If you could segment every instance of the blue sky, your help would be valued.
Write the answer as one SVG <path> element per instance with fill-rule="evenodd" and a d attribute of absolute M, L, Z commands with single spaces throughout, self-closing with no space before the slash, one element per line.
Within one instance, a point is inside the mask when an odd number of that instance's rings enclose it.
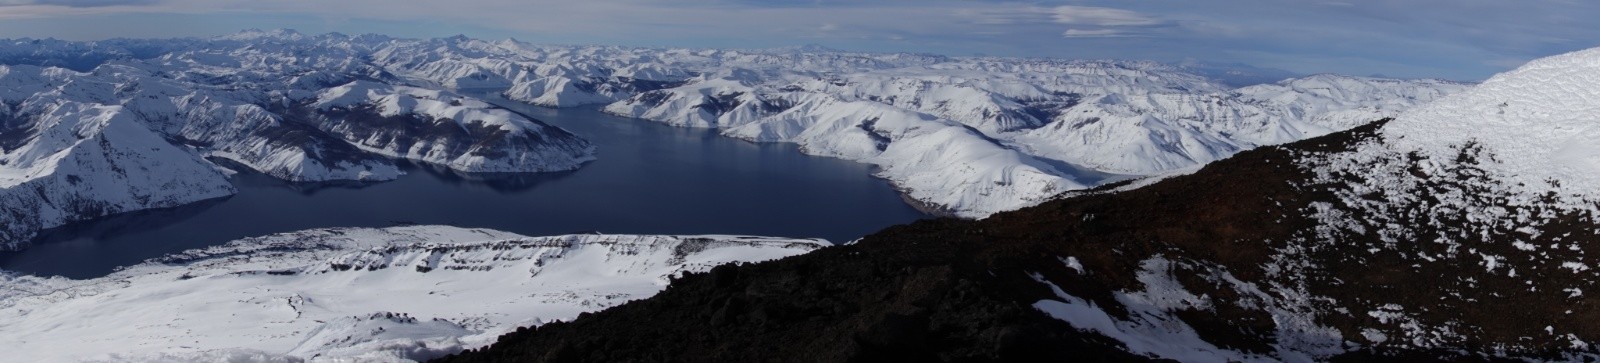
<path fill-rule="evenodd" d="M 409 37 L 464 35 L 493 39 L 509 37 L 540 43 L 593 43 L 641 46 L 762 47 L 813 44 L 858 51 L 919 51 L 955 55 L 995 55 L 1237 62 L 1292 71 L 1477 80 L 1535 58 L 1600 45 L 1600 1 L 1580 0 L 1120 0 L 1046 1 L 912 0 L 844 1 L 812 0 L 409 0 L 0 0 L 0 37 L 46 37 L 84 39 L 221 35 L 246 28 L 292 28 L 307 32 L 381 33 Z"/>

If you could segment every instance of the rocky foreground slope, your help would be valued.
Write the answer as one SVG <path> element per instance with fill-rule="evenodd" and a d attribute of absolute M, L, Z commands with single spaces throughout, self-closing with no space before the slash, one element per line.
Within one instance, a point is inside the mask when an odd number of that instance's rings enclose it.
<path fill-rule="evenodd" d="M 804 253 L 829 244 L 824 241 L 735 236 L 576 235 L 549 237 L 526 237 L 499 231 L 433 226 L 376 229 L 345 228 L 302 231 L 241 240 L 220 246 L 171 255 L 95 279 L 77 280 L 14 275 L 0 271 L 0 340 L 5 342 L 7 361 L 47 362 L 96 361 L 121 362 L 223 361 L 236 362 L 364 361 L 421 361 L 490 343 L 494 337 L 520 326 L 565 319 L 654 294 L 676 276 L 726 263 L 762 261 Z"/>
<path fill-rule="evenodd" d="M 893 360 L 1118 361 L 1152 359 L 1193 361 L 1552 360 L 1594 360 L 1600 338 L 1599 260 L 1586 252 L 1600 247 L 1600 153 L 1591 142 L 1600 130 L 1599 49 L 1542 59 L 1489 80 L 1477 88 L 1382 122 L 1295 143 L 1246 151 L 1188 174 L 1124 187 L 1074 193 L 1054 201 L 978 221 L 943 219 L 890 228 L 854 244 L 764 264 L 722 267 L 680 279 L 659 295 L 567 322 L 548 324 L 503 335 L 495 345 L 439 360 L 443 362 L 512 361 L 876 361 Z"/>

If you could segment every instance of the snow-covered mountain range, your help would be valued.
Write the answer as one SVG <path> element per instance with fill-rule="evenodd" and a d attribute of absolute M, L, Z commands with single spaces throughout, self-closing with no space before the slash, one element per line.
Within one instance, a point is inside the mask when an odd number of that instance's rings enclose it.
<path fill-rule="evenodd" d="M 719 129 L 724 135 L 759 142 L 793 142 L 806 152 L 878 165 L 878 173 L 929 210 L 965 217 L 980 217 L 1037 203 L 1065 191 L 1087 188 L 1118 179 L 1159 174 L 1207 163 L 1246 149 L 1304 139 L 1370 122 L 1464 89 L 1468 84 L 1435 80 L 1401 80 L 1319 75 L 1239 88 L 1201 74 L 1207 70 L 1149 62 L 947 57 L 919 54 L 861 54 L 822 50 L 786 49 L 762 51 L 539 46 L 511 41 L 492 42 L 461 38 L 390 42 L 375 53 L 373 62 L 400 76 L 449 87 L 500 90 L 510 99 L 556 108 L 599 103 L 606 112 L 681 126 Z"/>
<path fill-rule="evenodd" d="M 687 276 L 653 298 L 565 322 L 507 335 L 494 346 L 452 357 L 445 362 L 554 361 L 544 353 L 561 348 L 568 360 L 710 359 L 736 361 L 775 356 L 840 361 L 894 358 L 923 361 L 1142 361 L 1237 362 L 1594 361 L 1600 357 L 1600 257 L 1589 253 L 1600 245 L 1600 122 L 1600 52 L 1599 48 L 1536 60 L 1472 88 L 1381 121 L 1311 139 L 1249 150 L 1180 175 L 1081 193 L 977 221 L 930 220 L 888 229 L 855 243 L 756 266 L 728 268 L 724 276 Z M 775 298 L 752 293 L 780 283 L 786 293 Z M 690 304 L 696 301 L 728 301 L 739 310 Z M 806 311 L 788 316 L 769 311 Z"/>
<path fill-rule="evenodd" d="M 251 239 L 163 258 L 94 280 L 76 280 L 0 274 L 0 332 L 18 359 L 186 360 L 423 359 L 499 342 L 458 359 L 752 360 L 779 355 L 836 360 L 1172 359 L 1185 361 L 1462 360 L 1484 359 L 1594 360 L 1600 338 L 1599 260 L 1585 253 L 1600 241 L 1600 56 L 1600 49 L 1542 59 L 1477 85 L 1320 75 L 1236 88 L 1181 66 L 1136 62 L 943 57 L 917 54 L 858 54 L 807 48 L 756 51 L 553 46 L 456 38 L 420 40 L 256 30 L 222 38 L 88 43 L 22 40 L 0 45 L 0 199 L 5 242 L 66 221 L 227 195 L 233 189 L 211 159 L 224 159 L 289 180 L 381 180 L 395 176 L 394 157 L 469 171 L 534 171 L 576 167 L 592 154 L 586 143 L 564 132 L 464 95 L 489 90 L 522 102 L 559 107 L 592 106 L 616 114 L 686 127 L 716 128 L 724 135 L 759 142 L 793 142 L 809 153 L 867 162 L 926 208 L 984 220 L 931 220 L 892 228 L 846 246 L 822 249 L 823 241 L 726 236 L 526 236 L 446 227 L 314 230 Z M 656 297 L 575 319 L 578 314 L 657 294 L 673 276 L 727 262 L 777 259 L 816 250 L 802 257 L 684 277 Z M 1163 174 L 1116 189 L 1055 196 L 1118 179 Z"/>
<path fill-rule="evenodd" d="M 277 30 L 243 32 L 219 38 L 82 42 L 25 39 L 0 41 L 0 196 L 20 208 L 0 217 L 0 249 L 18 248 L 38 230 L 114 213 L 173 206 L 231 194 L 231 187 L 208 159 L 223 159 L 288 181 L 389 180 L 401 173 L 391 159 L 402 158 L 468 172 L 521 172 L 569 170 L 594 157 L 591 145 L 576 136 L 458 93 L 498 92 L 516 101 L 555 107 L 593 105 L 611 113 L 683 126 L 717 128 L 725 135 L 758 142 L 797 142 L 804 152 L 869 163 L 924 210 L 975 218 L 1035 204 L 1067 191 L 1197 166 L 1246 149 L 1316 136 L 1393 114 L 1468 86 L 1434 79 L 1410 81 L 1322 75 L 1238 88 L 1201 75 L 1209 70 L 1149 62 L 949 57 L 921 54 L 864 54 L 805 48 L 770 50 L 661 49 L 590 46 L 537 46 L 510 40 L 492 42 L 460 37 L 419 40 L 370 35 L 308 34 Z"/>
<path fill-rule="evenodd" d="M 6 360 L 35 362 L 64 361 L 419 361 L 491 343 L 499 335 L 520 327 L 567 319 L 656 293 L 676 276 L 734 262 L 755 262 L 801 254 L 830 244 L 825 241 L 733 236 L 574 235 L 551 237 L 526 237 L 499 231 L 435 226 L 377 229 L 320 229 L 245 239 L 219 246 L 171 255 L 87 281 L 0 273 L 0 335 L 6 343 Z"/>
<path fill-rule="evenodd" d="M 175 206 L 233 194 L 223 169 L 207 159 L 220 159 L 286 180 L 300 182 L 392 180 L 402 174 L 393 159 L 400 158 L 468 172 L 533 172 L 571 170 L 594 157 L 589 143 L 565 131 L 455 93 L 404 86 L 384 70 L 360 61 L 361 54 L 324 45 L 237 41 L 225 38 L 202 42 L 194 40 L 150 41 L 164 48 L 135 58 L 143 47 L 118 47 L 134 41 L 118 41 L 84 50 L 84 43 L 11 41 L 0 54 L 26 53 L 28 57 L 0 58 L 0 200 L 8 212 L 0 215 L 0 249 L 17 249 L 39 230 L 116 213 Z M 70 59 L 81 51 L 106 53 L 105 62 L 83 71 L 25 64 L 81 64 Z"/>

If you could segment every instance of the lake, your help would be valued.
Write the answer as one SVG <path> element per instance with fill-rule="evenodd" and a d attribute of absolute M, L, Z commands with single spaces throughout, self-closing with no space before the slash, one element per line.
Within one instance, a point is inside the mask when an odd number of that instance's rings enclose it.
<path fill-rule="evenodd" d="M 573 172 L 506 175 L 465 175 L 422 165 L 408 165 L 408 174 L 392 182 L 352 185 L 298 185 L 245 170 L 232 178 L 240 193 L 233 196 L 172 209 L 130 213 L 49 230 L 24 251 L 0 253 L 0 268 L 24 273 L 82 278 L 102 277 L 117 268 L 175 252 L 214 245 L 241 238 L 313 228 L 350 226 L 382 227 L 406 224 L 437 224 L 498 229 L 531 236 L 578 233 L 655 234 L 741 234 L 788 237 L 819 237 L 841 244 L 889 226 L 929 217 L 908 205 L 888 183 L 870 176 L 872 166 L 848 161 L 803 155 L 793 144 L 758 144 L 720 136 L 711 130 L 678 128 L 652 122 L 606 115 L 593 108 L 551 109 L 518 104 L 494 96 L 476 95 L 589 139 L 598 149 L 598 159 Z"/>

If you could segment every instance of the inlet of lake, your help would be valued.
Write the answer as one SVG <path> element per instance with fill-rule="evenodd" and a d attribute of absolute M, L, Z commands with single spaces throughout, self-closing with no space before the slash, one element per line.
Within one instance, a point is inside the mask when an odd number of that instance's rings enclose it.
<path fill-rule="evenodd" d="M 532 236 L 580 233 L 635 234 L 739 234 L 786 237 L 817 237 L 841 244 L 889 226 L 929 217 L 908 205 L 888 183 L 870 176 L 872 166 L 843 160 L 804 155 L 793 144 L 760 144 L 724 137 L 711 130 L 679 128 L 653 122 L 606 115 L 593 108 L 551 109 L 514 103 L 492 95 L 473 94 L 581 136 L 597 145 L 598 159 L 570 172 L 487 176 L 463 175 L 425 166 L 409 166 L 408 174 L 395 181 L 357 185 L 294 185 L 254 172 L 241 172 L 232 178 L 240 193 L 229 197 L 171 209 L 124 214 L 52 229 L 22 251 L 0 253 L 0 269 L 30 274 L 85 278 L 104 276 L 117 268 L 172 253 L 220 244 L 245 237 L 323 227 L 382 227 L 410 224 L 436 224 L 497 229 Z"/>

